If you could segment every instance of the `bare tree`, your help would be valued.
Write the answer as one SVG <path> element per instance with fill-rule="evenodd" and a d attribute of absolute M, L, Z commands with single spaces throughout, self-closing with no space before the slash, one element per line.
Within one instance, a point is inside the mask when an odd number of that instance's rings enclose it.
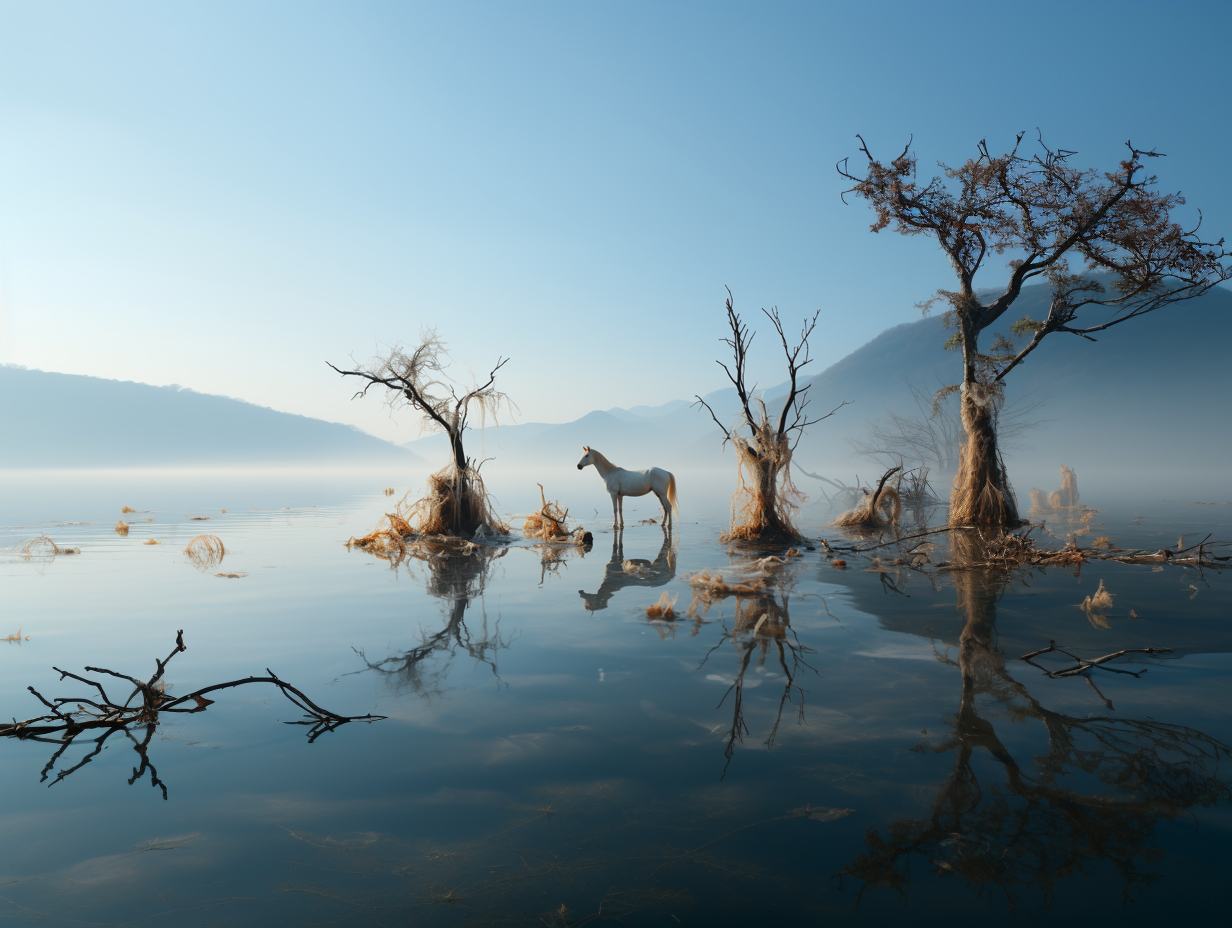
<path fill-rule="evenodd" d="M 868 422 L 863 436 L 849 439 L 849 444 L 854 454 L 872 458 L 883 465 L 920 463 L 947 475 L 958 471 L 964 435 L 960 417 L 948 401 L 948 396 L 937 397 L 921 383 L 908 380 L 907 384 L 915 410 L 915 414 L 907 415 L 889 411 L 884 419 Z M 1041 420 L 1030 418 L 1044 402 L 1037 398 L 1023 397 L 997 411 L 997 429 L 999 441 L 1005 447 L 1006 439 L 1038 427 Z"/>
<path fill-rule="evenodd" d="M 810 362 L 808 340 L 816 325 L 820 311 L 804 321 L 799 339 L 794 346 L 790 346 L 776 307 L 764 312 L 779 336 L 787 364 L 790 388 L 779 416 L 772 418 L 763 400 L 756 396 L 756 385 L 747 385 L 747 357 L 754 335 L 734 310 L 732 293 L 728 287 L 726 310 L 731 337 L 721 340 L 732 350 L 734 371 L 725 363 L 718 361 L 736 390 L 742 406 L 736 427 L 726 426 L 707 402 L 697 395 L 695 404 L 705 408 L 736 450 L 741 484 L 737 492 L 741 498 L 734 503 L 730 537 L 734 539 L 772 541 L 790 541 L 802 538 L 792 521 L 792 512 L 804 497 L 790 480 L 790 460 L 804 429 L 831 416 L 842 404 L 824 416 L 809 418 L 807 413 L 809 384 L 798 383 L 800 371 Z M 748 436 L 739 433 L 747 427 Z"/>
<path fill-rule="evenodd" d="M 958 278 L 959 288 L 933 297 L 949 302 L 964 360 L 959 411 L 966 437 L 951 501 L 950 524 L 1010 525 L 1019 519 L 997 443 L 996 411 L 1003 398 L 1002 380 L 1051 334 L 1065 331 L 1095 341 L 1091 334 L 1199 294 L 1232 276 L 1232 256 L 1220 241 L 1204 241 L 1196 225 L 1188 230 L 1173 221 L 1172 211 L 1185 202 L 1179 193 L 1163 193 L 1143 162 L 1162 155 L 1127 144 L 1128 156 L 1114 171 L 1081 170 L 1070 165 L 1074 151 L 1050 148 L 1039 139 L 1036 154 L 1021 154 L 1022 132 L 1009 152 L 994 157 L 982 140 L 975 156 L 956 168 L 940 164 L 945 176 L 919 181 L 916 158 L 909 145 L 888 164 L 876 159 L 858 135 L 868 165 L 865 175 L 851 173 L 846 159 L 837 166 L 840 174 L 855 185 L 846 191 L 866 200 L 875 211 L 874 233 L 889 227 L 904 235 L 932 235 L 946 254 Z M 979 335 L 1007 314 L 1025 285 L 1039 279 L 1051 287 L 1051 304 L 1045 320 L 1019 319 L 1010 329 L 1017 334 L 1034 333 L 1021 351 L 1000 336 L 987 354 L 980 351 Z M 987 303 L 976 296 L 975 277 L 989 254 L 1011 254 L 1009 281 L 1002 292 Z M 1099 271 L 1111 277 L 1110 287 L 1090 276 Z M 1082 266 L 1071 273 L 1071 258 Z"/>
<path fill-rule="evenodd" d="M 388 389 L 387 400 L 391 408 L 409 407 L 423 416 L 426 430 L 444 432 L 449 439 L 452 462 L 429 479 L 428 495 L 416 505 L 420 531 L 427 534 L 448 533 L 470 535 L 481 526 L 502 531 L 507 529 L 490 511 L 486 492 L 478 473 L 480 463 L 467 456 L 464 447 L 464 435 L 470 414 L 475 409 L 495 419 L 501 407 L 512 405 L 505 393 L 494 389 L 496 374 L 509 360 L 498 358 L 486 381 L 461 392 L 445 370 L 446 348 L 434 329 L 425 329 L 421 334 L 420 344 L 408 354 L 400 344 L 392 347 L 386 355 L 373 358 L 366 367 L 346 371 L 329 364 L 338 374 L 361 377 L 367 382 L 354 398 L 365 396 L 373 386 L 380 385 Z"/>

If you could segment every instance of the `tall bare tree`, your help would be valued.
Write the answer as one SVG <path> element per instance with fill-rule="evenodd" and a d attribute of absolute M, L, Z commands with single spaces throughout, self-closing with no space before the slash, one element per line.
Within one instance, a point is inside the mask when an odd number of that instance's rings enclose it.
<path fill-rule="evenodd" d="M 846 159 L 837 166 L 840 174 L 855 185 L 845 191 L 867 201 L 877 214 L 871 229 L 934 237 L 959 278 L 957 291 L 939 291 L 936 298 L 948 301 L 963 353 L 960 414 L 966 437 L 951 499 L 950 524 L 1008 525 L 1018 521 L 1017 509 L 997 444 L 996 411 L 1003 398 L 1002 380 L 1050 335 L 1061 331 L 1093 340 L 1094 333 L 1199 294 L 1232 276 L 1232 258 L 1222 239 L 1208 242 L 1199 233 L 1200 221 L 1188 230 L 1173 220 L 1173 211 L 1185 202 L 1180 194 L 1159 191 L 1157 177 L 1146 170 L 1145 162 L 1163 155 L 1127 144 L 1128 156 L 1111 172 L 1074 168 L 1069 161 L 1077 152 L 1047 147 L 1040 138 L 1033 153 L 1024 153 L 1021 132 L 1010 151 L 993 157 L 985 141 L 978 143 L 977 156 L 954 168 L 941 163 L 943 175 L 920 181 L 910 143 L 891 162 L 878 161 L 858 135 L 867 164 L 863 174 L 852 172 Z M 980 352 L 979 335 L 1006 315 L 1026 284 L 1039 280 L 1051 286 L 1051 304 L 1044 320 L 1020 319 L 1010 329 L 1034 335 L 1021 351 L 999 337 L 989 353 Z M 990 255 L 1011 255 L 1009 280 L 1000 294 L 987 303 L 976 296 L 975 277 Z M 1092 276 L 1093 271 L 1112 278 L 1109 286 Z"/>
<path fill-rule="evenodd" d="M 809 418 L 807 413 L 809 384 L 799 384 L 799 373 L 810 361 L 808 340 L 816 325 L 820 311 L 804 321 L 799 339 L 793 347 L 789 343 L 776 307 L 763 312 L 775 328 L 784 352 L 790 384 L 787 397 L 779 414 L 773 418 L 762 399 L 756 395 L 756 384 L 747 384 L 747 357 L 754 335 L 734 310 L 732 293 L 728 288 L 726 311 L 731 337 L 720 340 L 732 350 L 734 370 L 722 361 L 718 362 L 735 388 L 741 405 L 738 421 L 734 426 L 724 424 L 706 401 L 697 395 L 695 404 L 705 408 L 725 435 L 724 445 L 730 440 L 736 450 L 741 482 L 738 500 L 734 503 L 730 537 L 736 539 L 770 541 L 790 541 L 802 538 L 792 521 L 792 513 L 802 496 L 792 483 L 789 466 L 792 455 L 804 429 L 829 417 L 839 408 L 817 418 Z"/>
<path fill-rule="evenodd" d="M 353 397 L 364 397 L 373 386 L 382 386 L 388 390 L 387 401 L 391 408 L 410 408 L 422 415 L 428 431 L 443 431 L 449 439 L 452 461 L 429 479 L 428 495 L 419 503 L 418 513 L 421 532 L 471 535 L 479 526 L 505 529 L 490 511 L 478 469 L 480 464 L 467 456 L 464 447 L 464 435 L 470 414 L 476 409 L 495 418 L 501 407 L 511 405 L 507 395 L 495 389 L 496 374 L 509 360 L 499 358 L 486 380 L 462 392 L 445 371 L 446 346 L 432 328 L 421 332 L 420 344 L 409 353 L 400 345 L 393 346 L 387 354 L 373 358 L 366 367 L 345 371 L 327 362 L 332 369 L 345 376 L 356 376 L 368 381 Z"/>

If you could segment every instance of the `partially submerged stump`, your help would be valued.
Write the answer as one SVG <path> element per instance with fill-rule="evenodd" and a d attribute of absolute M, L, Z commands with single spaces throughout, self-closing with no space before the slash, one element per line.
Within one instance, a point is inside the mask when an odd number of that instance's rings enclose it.
<path fill-rule="evenodd" d="M 901 513 L 901 499 L 897 486 L 889 483 L 890 478 L 901 469 L 901 465 L 890 469 L 883 475 L 874 493 L 867 493 L 854 508 L 843 513 L 834 521 L 836 525 L 847 527 L 877 527 L 896 523 Z"/>

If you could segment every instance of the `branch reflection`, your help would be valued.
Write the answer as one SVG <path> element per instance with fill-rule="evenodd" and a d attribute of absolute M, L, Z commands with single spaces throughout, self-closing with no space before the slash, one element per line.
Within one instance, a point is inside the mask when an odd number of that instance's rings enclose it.
<path fill-rule="evenodd" d="M 866 850 L 836 875 L 859 882 L 858 897 L 870 887 L 890 887 L 904 898 L 912 877 L 911 860 L 930 865 L 939 876 L 958 876 L 977 892 L 994 887 L 1002 891 L 1013 909 L 1028 891 L 1040 894 L 1048 907 L 1058 881 L 1085 872 L 1099 862 L 1110 862 L 1122 879 L 1127 899 L 1134 887 L 1157 878 L 1141 868 L 1161 856 L 1150 840 L 1156 823 L 1196 806 L 1208 807 L 1232 799 L 1232 791 L 1220 766 L 1230 755 L 1230 747 L 1194 728 L 1148 719 L 1068 715 L 1048 709 L 1011 675 L 995 642 L 996 602 L 1011 578 L 1008 572 L 985 568 L 954 570 L 959 608 L 966 617 L 955 660 L 941 654 L 938 658 L 959 668 L 961 688 L 950 736 L 940 743 L 918 745 L 914 750 L 935 754 L 954 753 L 954 767 L 938 790 L 927 819 L 902 819 L 891 824 L 884 835 L 875 829 L 866 835 Z M 989 718 L 1044 724 L 1049 749 L 1026 766 L 1020 764 Z M 953 561 L 958 566 L 989 560 L 975 533 L 953 532 Z M 979 758 L 985 754 L 996 762 L 997 782 L 992 783 Z"/>
<path fill-rule="evenodd" d="M 425 697 L 442 694 L 447 687 L 446 682 L 457 655 L 461 653 L 490 668 L 494 679 L 500 680 L 497 662 L 498 652 L 509 647 L 513 639 L 502 637 L 499 618 L 490 624 L 486 609 L 468 611 L 476 599 L 481 601 L 495 561 L 504 556 L 509 548 L 490 548 L 463 542 L 441 540 L 418 542 L 406 545 L 406 557 L 400 564 L 415 576 L 413 561 L 419 561 L 426 569 L 425 587 L 429 595 L 443 601 L 444 626 L 435 632 L 422 629 L 420 645 L 377 661 L 370 661 L 362 650 L 355 649 L 369 669 L 381 675 L 396 692 L 410 691 Z"/>
<path fill-rule="evenodd" d="M 785 567 L 787 559 L 769 557 L 742 565 L 737 570 L 750 575 L 741 581 L 724 582 L 722 575 L 702 571 L 691 579 L 695 597 L 688 614 L 699 622 L 712 604 L 731 598 L 735 603 L 732 629 L 724 631 L 719 641 L 704 657 L 698 669 L 704 667 L 715 652 L 729 641 L 737 656 L 737 670 L 732 678 L 717 673 L 707 677 L 730 683 L 719 703 L 720 707 L 732 697 L 732 723 L 725 740 L 723 777 L 735 755 L 736 747 L 750 731 L 745 715 L 745 691 L 766 682 L 777 688 L 781 672 L 782 689 L 765 742 L 767 748 L 773 747 L 787 705 L 797 705 L 797 723 L 804 724 L 804 690 L 796 681 L 803 667 L 817 673 L 805 658 L 814 650 L 801 643 L 790 621 L 790 599 L 796 574 Z M 767 658 L 772 656 L 778 670 L 766 668 Z M 752 680 L 745 679 L 751 667 L 758 676 Z M 799 704 L 793 697 L 793 691 L 799 694 Z"/>

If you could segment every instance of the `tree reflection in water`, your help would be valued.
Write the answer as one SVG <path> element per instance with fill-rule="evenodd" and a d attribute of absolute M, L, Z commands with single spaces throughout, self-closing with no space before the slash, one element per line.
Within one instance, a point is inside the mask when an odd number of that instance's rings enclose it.
<path fill-rule="evenodd" d="M 443 601 L 444 627 L 434 632 L 421 629 L 421 643 L 401 653 L 370 662 L 362 650 L 356 650 L 369 669 L 383 676 L 396 691 L 410 690 L 426 698 L 442 693 L 453 662 L 460 652 L 489 667 L 498 683 L 497 652 L 509 647 L 513 639 L 502 638 L 499 619 L 490 624 L 486 609 L 480 607 L 477 621 L 473 609 L 468 623 L 467 610 L 476 599 L 481 599 L 494 562 L 508 553 L 505 547 L 486 547 L 452 541 L 422 541 L 407 545 L 407 558 L 400 561 L 414 577 L 412 559 L 420 561 L 427 569 L 426 588 L 428 594 Z"/>
<path fill-rule="evenodd" d="M 938 744 L 920 744 L 913 750 L 937 754 L 954 752 L 954 767 L 937 792 L 928 819 L 895 821 L 884 835 L 874 829 L 866 835 L 866 850 L 837 874 L 840 884 L 848 877 L 859 882 L 858 898 L 871 886 L 893 888 L 904 898 L 912 876 L 910 867 L 913 857 L 933 866 L 939 876 L 959 876 L 977 891 L 998 887 L 1014 909 L 1028 890 L 1041 894 L 1044 908 L 1050 904 L 1057 881 L 1085 872 L 1096 862 L 1108 861 L 1122 878 L 1127 899 L 1135 887 L 1157 878 L 1139 867 L 1159 859 L 1161 852 L 1149 843 L 1156 823 L 1196 806 L 1207 807 L 1232 799 L 1232 791 L 1219 765 L 1230 756 L 1230 747 L 1194 728 L 1146 719 L 1067 715 L 1046 709 L 1007 669 L 1004 654 L 994 646 L 997 600 L 1012 578 L 1008 572 L 979 568 L 952 571 L 965 621 L 955 660 L 939 654 L 939 659 L 959 668 L 962 690 L 950 737 Z M 1048 734 L 1048 752 L 1035 757 L 1031 767 L 1023 768 L 979 709 L 991 699 L 1011 722 L 1042 722 Z M 986 560 L 975 534 L 954 531 L 950 540 L 955 565 Z M 993 758 L 1003 771 L 1004 781 L 982 785 L 976 767 L 981 750 Z"/>
<path fill-rule="evenodd" d="M 760 671 L 764 668 L 768 656 L 773 654 L 783 675 L 783 685 L 774 719 L 765 741 L 766 748 L 773 747 L 787 704 L 797 705 L 797 723 L 804 723 L 804 689 L 795 682 L 802 667 L 817 672 L 804 658 L 814 650 L 800 642 L 795 630 L 791 628 L 789 608 L 791 590 L 790 577 L 781 590 L 766 585 L 752 592 L 728 594 L 736 601 L 732 628 L 724 631 L 719 641 L 704 657 L 698 668 L 704 667 L 716 650 L 729 641 L 737 655 L 738 669 L 718 706 L 732 696 L 732 725 L 726 738 L 724 776 L 735 753 L 736 747 L 750 731 L 745 716 L 746 673 L 752 667 Z M 792 698 L 793 690 L 799 694 L 799 704 Z M 696 602 L 691 612 L 695 614 Z"/>

